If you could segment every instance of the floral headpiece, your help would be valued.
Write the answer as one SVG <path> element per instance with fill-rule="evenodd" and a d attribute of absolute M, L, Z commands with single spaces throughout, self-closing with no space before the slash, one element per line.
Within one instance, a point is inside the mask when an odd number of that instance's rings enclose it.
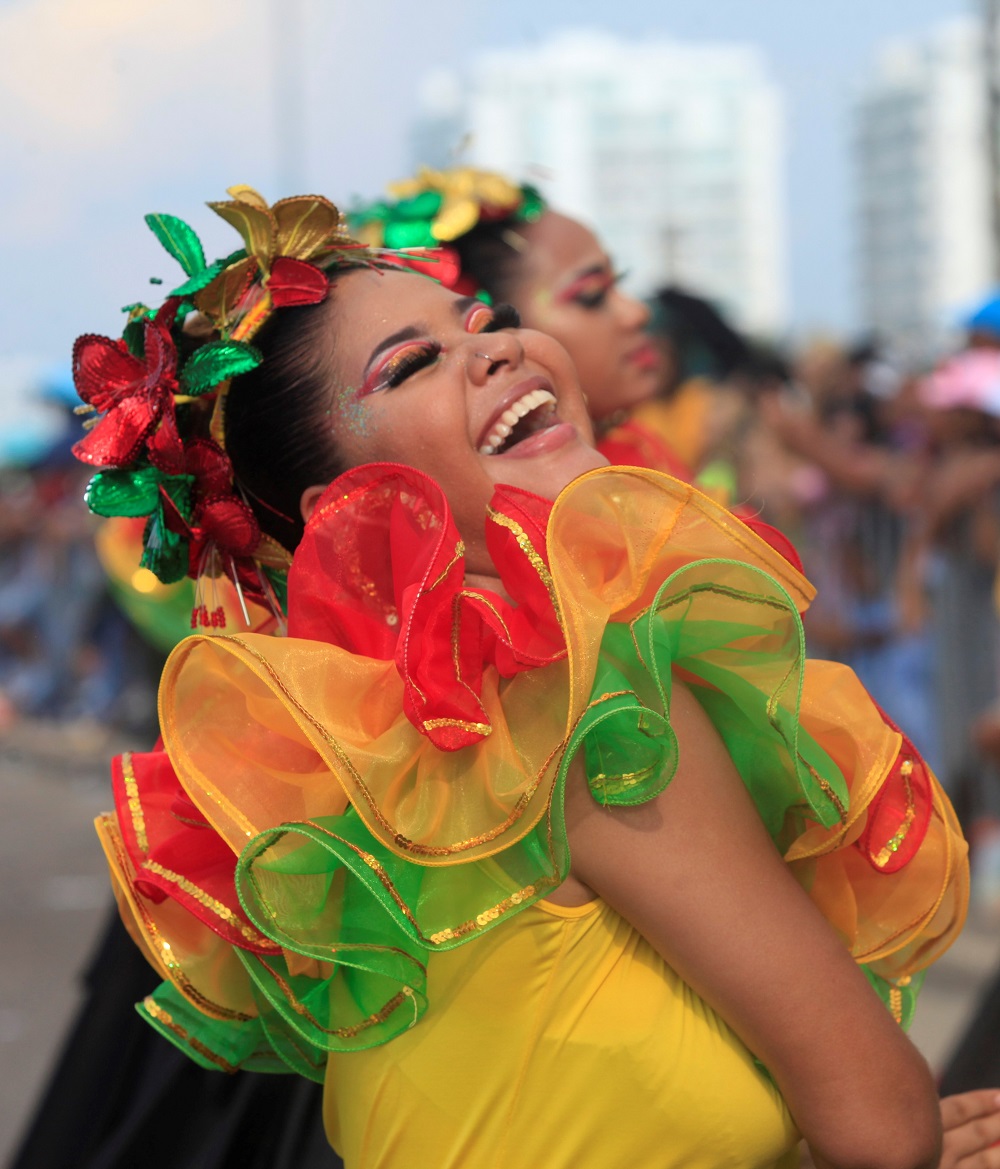
<path fill-rule="evenodd" d="M 146 223 L 187 275 L 156 311 L 143 304 L 127 305 L 128 320 L 121 340 L 91 334 L 78 337 L 73 350 L 73 378 L 83 404 L 77 412 L 97 415 L 85 424 L 90 432 L 73 448 L 76 458 L 100 469 L 87 487 L 87 504 L 99 516 L 147 516 L 142 563 L 164 583 L 226 575 L 232 580 L 248 621 L 245 595 L 281 615 L 290 553 L 261 530 L 237 483 L 224 446 L 224 403 L 232 378 L 256 368 L 263 358 L 250 341 L 276 308 L 320 303 L 327 294 L 330 268 L 372 264 L 373 253 L 348 235 L 342 215 L 328 199 L 314 195 L 284 199 L 271 206 L 251 187 L 230 187 L 231 200 L 208 205 L 241 234 L 243 247 L 209 265 L 195 231 L 175 216 L 146 215 Z"/>
<path fill-rule="evenodd" d="M 543 213 L 547 206 L 540 192 L 531 185 L 518 186 L 499 174 L 470 167 L 453 168 L 441 171 L 421 166 L 415 177 L 388 185 L 394 201 L 381 200 L 349 212 L 349 223 L 355 236 L 369 246 L 396 249 L 439 249 L 436 270 L 425 269 L 453 290 L 470 295 L 481 294 L 471 279 L 461 273 L 457 253 L 448 245 L 473 230 L 479 223 L 496 222 L 510 219 L 516 222 L 535 222 Z"/>

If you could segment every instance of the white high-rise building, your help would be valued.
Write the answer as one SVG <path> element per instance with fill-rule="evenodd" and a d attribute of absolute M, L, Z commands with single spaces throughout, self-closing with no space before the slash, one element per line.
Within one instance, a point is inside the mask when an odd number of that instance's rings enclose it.
<path fill-rule="evenodd" d="M 554 206 L 593 225 L 619 265 L 629 270 L 631 287 L 642 294 L 670 282 L 712 298 L 744 328 L 767 335 L 782 331 L 787 319 L 785 187 L 781 100 L 758 52 L 751 47 L 689 44 L 667 41 L 627 43 L 602 34 L 565 33 L 537 47 L 491 53 L 475 60 L 466 75 L 434 74 L 424 81 L 421 115 L 414 131 L 415 161 L 441 166 L 461 160 L 537 183 Z"/>
<path fill-rule="evenodd" d="M 988 291 L 992 279 L 991 204 L 987 134 L 987 90 L 980 33 L 974 20 L 962 19 L 939 26 L 920 39 L 889 44 L 878 59 L 873 76 L 860 95 L 855 110 L 855 155 L 858 185 L 857 227 L 860 287 L 864 322 L 915 358 L 928 357 L 942 344 L 970 303 Z"/>

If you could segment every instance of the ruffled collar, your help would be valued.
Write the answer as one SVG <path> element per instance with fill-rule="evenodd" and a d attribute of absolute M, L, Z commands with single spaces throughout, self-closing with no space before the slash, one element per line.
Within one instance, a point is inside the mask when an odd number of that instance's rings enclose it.
<path fill-rule="evenodd" d="M 404 683 L 404 714 L 440 750 L 456 750 L 479 742 L 492 731 L 481 697 L 484 670 L 493 666 L 503 678 L 565 657 L 566 647 L 549 570 L 545 535 L 552 502 L 508 485 L 497 487 L 487 513 L 485 541 L 507 597 L 486 589 L 465 587 L 465 549 L 442 490 L 431 478 L 411 468 L 394 464 L 372 464 L 353 469 L 333 482 L 320 499 L 294 557 L 288 580 L 289 636 L 333 643 L 355 654 L 394 662 Z"/>

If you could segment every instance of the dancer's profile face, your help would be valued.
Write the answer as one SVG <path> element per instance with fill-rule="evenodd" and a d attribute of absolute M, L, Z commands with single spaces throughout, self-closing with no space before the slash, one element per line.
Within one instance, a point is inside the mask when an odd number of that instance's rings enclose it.
<path fill-rule="evenodd" d="M 444 491 L 466 544 L 470 571 L 489 572 L 482 534 L 486 509 L 496 484 L 509 484 L 552 499 L 577 476 L 606 462 L 594 449 L 591 427 L 572 363 L 561 345 L 550 337 L 519 327 L 514 310 L 488 307 L 478 300 L 457 296 L 426 277 L 410 273 L 359 269 L 340 276 L 333 285 L 331 314 L 334 390 L 330 413 L 331 436 L 345 465 L 395 461 L 429 474 Z M 319 494 L 312 488 L 303 495 L 303 511 L 308 512 Z"/>
<path fill-rule="evenodd" d="M 645 305 L 622 291 L 613 264 L 593 232 L 571 218 L 549 211 L 534 223 L 516 229 L 524 241 L 524 252 L 509 294 L 527 327 L 547 332 L 565 347 L 577 368 L 592 418 L 599 423 L 617 412 L 633 408 L 654 395 L 661 379 L 661 357 L 645 331 L 650 315 Z"/>

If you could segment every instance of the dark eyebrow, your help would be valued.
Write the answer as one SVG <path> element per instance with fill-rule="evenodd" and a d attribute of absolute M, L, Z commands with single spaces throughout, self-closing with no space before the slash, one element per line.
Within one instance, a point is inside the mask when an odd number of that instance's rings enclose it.
<path fill-rule="evenodd" d="M 366 375 L 372 368 L 378 357 L 386 350 L 405 341 L 417 339 L 429 331 L 426 325 L 407 326 L 379 342 L 371 353 L 365 368 Z M 458 317 L 464 316 L 471 307 L 483 303 L 476 297 L 459 297 L 453 304 L 453 310 Z"/>
<path fill-rule="evenodd" d="M 378 357 L 386 350 L 402 342 L 415 339 L 419 337 L 428 331 L 426 327 L 408 326 L 385 338 L 375 346 L 369 358 L 365 368 L 366 375 L 372 368 Z"/>

